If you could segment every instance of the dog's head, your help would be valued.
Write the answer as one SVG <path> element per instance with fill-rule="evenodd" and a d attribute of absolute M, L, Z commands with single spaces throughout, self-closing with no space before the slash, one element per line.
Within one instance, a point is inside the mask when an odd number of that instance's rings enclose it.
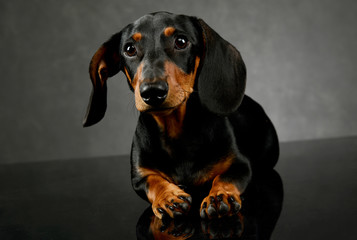
<path fill-rule="evenodd" d="M 229 114 L 237 109 L 244 95 L 246 76 L 245 64 L 236 48 L 222 38 L 202 20 L 192 17 L 162 12 L 144 16 L 114 35 L 97 50 L 90 63 L 90 77 L 93 85 L 93 89 L 86 116 L 83 123 L 84 126 L 90 126 L 100 121 L 104 116 L 106 109 L 107 88 L 106 83 L 107 79 L 122 70 L 126 75 L 130 89 L 134 92 L 136 108 L 141 112 L 149 112 L 153 114 L 166 112 L 170 112 L 186 102 L 192 92 L 197 92 L 202 105 L 212 112 L 222 115 Z"/>

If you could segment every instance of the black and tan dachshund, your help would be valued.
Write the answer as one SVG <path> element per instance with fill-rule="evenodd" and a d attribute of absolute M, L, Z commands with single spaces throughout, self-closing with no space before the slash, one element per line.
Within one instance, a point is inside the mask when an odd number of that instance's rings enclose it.
<path fill-rule="evenodd" d="M 144 16 L 114 35 L 97 50 L 90 63 L 90 76 L 93 88 L 86 116 L 83 123 L 85 127 L 95 124 L 104 117 L 107 103 L 107 79 L 122 70 L 126 76 L 130 89 L 134 92 L 136 107 L 140 113 L 131 151 L 132 179 L 132 186 L 139 196 L 151 203 L 154 214 L 159 218 L 167 215 L 173 218 L 189 214 L 197 203 L 196 211 L 203 218 L 213 218 L 237 214 L 242 205 L 241 194 L 243 194 L 253 174 L 273 168 L 277 161 L 279 153 L 279 147 L 277 135 L 273 125 L 260 105 L 244 94 L 246 82 L 246 68 L 238 50 L 225 40 L 202 20 L 195 17 L 159 12 Z"/>

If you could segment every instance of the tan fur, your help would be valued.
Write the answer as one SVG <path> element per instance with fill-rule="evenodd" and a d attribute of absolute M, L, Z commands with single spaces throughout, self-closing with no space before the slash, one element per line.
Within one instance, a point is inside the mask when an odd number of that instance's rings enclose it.
<path fill-rule="evenodd" d="M 142 38 L 142 34 L 138 32 L 139 33 L 135 33 L 132 37 L 133 40 L 137 42 L 141 40 Z"/>
<path fill-rule="evenodd" d="M 167 37 L 171 36 L 176 30 L 174 27 L 167 27 L 164 31 L 164 35 Z"/>
<path fill-rule="evenodd" d="M 162 208 L 164 210 L 173 218 L 173 212 L 168 209 L 168 205 L 174 202 L 181 203 L 185 201 L 181 199 L 180 200 L 179 196 L 189 197 L 190 195 L 186 193 L 171 181 L 172 180 L 162 172 L 144 168 L 140 168 L 137 170 L 142 177 L 146 177 L 147 187 L 147 196 L 149 201 L 152 205 L 153 212 L 157 217 L 161 219 L 162 215 L 158 212 L 158 208 Z"/>

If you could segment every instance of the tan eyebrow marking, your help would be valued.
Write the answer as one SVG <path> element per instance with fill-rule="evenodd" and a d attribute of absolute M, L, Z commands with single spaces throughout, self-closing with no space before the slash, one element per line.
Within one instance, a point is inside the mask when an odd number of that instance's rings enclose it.
<path fill-rule="evenodd" d="M 137 42 L 141 40 L 142 38 L 142 34 L 140 32 L 136 32 L 138 33 L 135 33 L 132 37 L 133 40 Z"/>
<path fill-rule="evenodd" d="M 167 37 L 172 35 L 176 30 L 174 27 L 167 27 L 164 31 L 164 35 L 167 36 Z"/>

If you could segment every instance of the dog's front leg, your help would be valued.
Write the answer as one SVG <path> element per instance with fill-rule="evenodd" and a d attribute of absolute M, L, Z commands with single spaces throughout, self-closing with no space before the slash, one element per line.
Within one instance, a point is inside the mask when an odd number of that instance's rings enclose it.
<path fill-rule="evenodd" d="M 146 198 L 152 205 L 152 209 L 154 213 L 157 217 L 161 219 L 164 215 L 168 215 L 172 218 L 183 215 L 187 214 L 189 211 L 191 206 L 192 200 L 191 196 L 185 192 L 179 187 L 171 181 L 169 177 L 159 171 L 139 168 L 133 182 L 134 189 L 136 190 L 139 195 L 143 196 L 145 194 Z"/>
<path fill-rule="evenodd" d="M 222 181 L 218 175 L 214 180 L 210 191 L 207 197 L 202 201 L 200 211 L 200 215 L 202 219 L 209 218 L 209 219 L 228 215 L 233 215 L 238 213 L 242 205 L 240 197 L 241 193 L 238 189 L 233 183 Z"/>
<path fill-rule="evenodd" d="M 149 201 L 151 202 L 153 211 L 156 216 L 161 219 L 164 214 L 168 214 L 172 218 L 182 215 L 186 214 L 190 210 L 190 206 L 192 199 L 190 195 L 185 192 L 176 185 L 168 181 L 159 175 L 154 174 L 147 176 L 147 196 Z"/>
<path fill-rule="evenodd" d="M 219 218 L 225 216 L 231 216 L 237 214 L 241 208 L 242 204 L 241 195 L 244 191 L 248 184 L 251 178 L 251 170 L 248 162 L 242 162 L 233 164 L 229 170 L 225 173 L 220 175 L 215 176 L 213 180 L 211 189 L 207 197 L 204 198 L 201 204 L 200 210 L 200 214 L 201 218 L 206 219 Z"/>

